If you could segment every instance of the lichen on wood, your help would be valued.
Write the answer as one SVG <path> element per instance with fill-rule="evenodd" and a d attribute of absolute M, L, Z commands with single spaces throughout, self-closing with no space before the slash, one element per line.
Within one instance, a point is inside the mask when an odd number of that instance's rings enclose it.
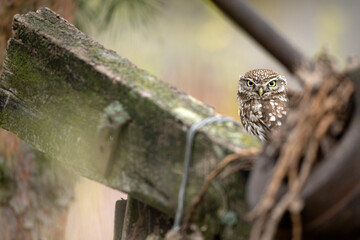
<path fill-rule="evenodd" d="M 186 133 L 192 124 L 204 118 L 216 115 L 213 109 L 197 100 L 158 80 L 153 76 L 137 67 L 128 60 L 105 48 L 92 40 L 46 7 L 36 12 L 15 16 L 13 26 L 13 38 L 10 39 L 0 79 L 0 123 L 2 127 L 12 132 L 44 153 L 48 158 L 62 162 L 66 166 L 81 175 L 127 193 L 133 197 L 173 217 L 183 168 L 183 162 Z M 186 207 L 202 186 L 205 176 L 229 153 L 260 145 L 256 140 L 244 133 L 243 129 L 231 123 L 224 123 L 207 126 L 200 130 L 195 139 L 192 164 L 186 198 Z M 97 130 L 101 124 L 101 118 L 107 106 L 117 100 L 129 115 L 131 119 L 119 136 L 115 145 L 116 155 L 109 175 L 105 177 L 98 167 L 98 162 L 107 161 L 105 154 L 101 152 Z M 223 191 L 231 186 L 242 195 L 244 190 L 244 176 L 241 181 L 225 181 L 215 180 L 203 205 L 208 209 L 203 212 L 202 221 L 206 224 L 217 224 L 211 217 L 227 212 L 227 200 Z M 209 227 L 206 231 L 216 232 Z M 243 202 L 243 198 L 235 201 Z"/>

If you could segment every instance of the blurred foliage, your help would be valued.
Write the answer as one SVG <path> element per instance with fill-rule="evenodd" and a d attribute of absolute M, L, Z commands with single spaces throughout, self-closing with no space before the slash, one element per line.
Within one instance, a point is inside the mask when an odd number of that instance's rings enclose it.
<path fill-rule="evenodd" d="M 317 36 L 317 37 L 321 42 L 325 43 L 325 47 L 327 48 L 331 46 L 331 51 L 337 53 L 341 52 L 341 41 L 340 36 L 344 33 L 346 28 L 346 24 L 345 19 L 346 19 L 345 12 L 338 6 L 330 3 L 322 8 L 317 17 L 317 26 L 319 30 Z M 328 20 L 331 19 L 331 21 Z"/>
<path fill-rule="evenodd" d="M 105 1 L 83 0 L 77 0 L 76 2 L 78 10 L 76 13 L 76 24 L 79 29 L 86 31 L 88 28 L 89 23 L 96 28 L 99 33 L 106 31 L 111 23 L 117 15 L 122 16 L 122 21 L 128 22 L 131 26 L 136 27 L 145 26 L 154 21 L 166 4 L 166 0 L 109 0 Z"/>

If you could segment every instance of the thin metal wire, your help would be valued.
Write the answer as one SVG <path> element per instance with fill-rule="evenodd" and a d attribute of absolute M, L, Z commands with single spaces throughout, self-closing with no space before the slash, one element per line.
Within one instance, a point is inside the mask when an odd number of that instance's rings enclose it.
<path fill-rule="evenodd" d="M 181 185 L 179 191 L 178 200 L 178 204 L 176 213 L 173 226 L 171 231 L 176 231 L 180 230 L 181 226 L 181 221 L 183 212 L 185 196 L 186 187 L 187 183 L 191 158 L 193 146 L 194 137 L 198 130 L 205 125 L 213 123 L 228 122 L 232 122 L 239 126 L 239 123 L 233 119 L 228 117 L 218 116 L 213 116 L 204 119 L 192 125 L 187 134 L 185 150 L 184 165 L 184 170 Z"/>

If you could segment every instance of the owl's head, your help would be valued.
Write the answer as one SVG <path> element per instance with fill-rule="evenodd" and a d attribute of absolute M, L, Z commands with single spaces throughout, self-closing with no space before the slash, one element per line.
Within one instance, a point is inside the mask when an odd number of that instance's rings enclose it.
<path fill-rule="evenodd" d="M 272 70 L 266 69 L 255 69 L 245 73 L 244 75 L 241 75 L 239 80 L 238 95 L 239 100 L 245 101 L 250 100 L 256 99 L 261 100 L 268 100 L 273 99 L 277 97 L 281 97 L 286 96 L 286 90 L 287 92 L 286 84 L 287 86 L 287 81 L 285 77 L 277 73 Z"/>

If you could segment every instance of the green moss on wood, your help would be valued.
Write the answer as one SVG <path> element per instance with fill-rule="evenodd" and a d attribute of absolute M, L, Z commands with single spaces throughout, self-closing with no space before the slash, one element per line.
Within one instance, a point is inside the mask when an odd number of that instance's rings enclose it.
<path fill-rule="evenodd" d="M 82 175 L 127 193 L 173 217 L 177 202 L 177 195 L 182 175 L 185 140 L 187 131 L 192 124 L 204 118 L 215 115 L 213 109 L 204 104 L 158 80 L 153 76 L 138 68 L 129 61 L 88 38 L 73 26 L 69 24 L 47 9 L 43 9 L 35 13 L 16 16 L 14 22 L 14 37 L 10 40 L 1 78 L 0 103 L 1 110 L 0 119 L 1 126 L 13 132 L 51 158 L 59 160 L 68 167 Z M 201 187 L 206 176 L 226 154 L 253 146 L 259 146 L 258 142 L 233 123 L 222 123 L 207 126 L 200 130 L 195 139 L 192 165 L 186 199 L 187 207 Z M 102 126 L 102 114 L 107 111 L 107 106 L 117 100 L 132 119 L 121 132 L 115 145 L 116 157 L 110 176 L 104 176 L 97 163 L 106 161 L 106 155 L 102 153 L 97 129 Z M 230 210 L 222 193 L 228 188 L 234 189 L 230 196 L 240 196 L 239 202 L 243 203 L 244 182 L 239 183 L 234 180 L 224 183 L 216 179 L 203 205 L 199 222 L 210 227 L 205 234 L 213 235 L 221 229 L 219 222 L 225 212 Z M 5 102 L 9 96 L 10 104 Z"/>

